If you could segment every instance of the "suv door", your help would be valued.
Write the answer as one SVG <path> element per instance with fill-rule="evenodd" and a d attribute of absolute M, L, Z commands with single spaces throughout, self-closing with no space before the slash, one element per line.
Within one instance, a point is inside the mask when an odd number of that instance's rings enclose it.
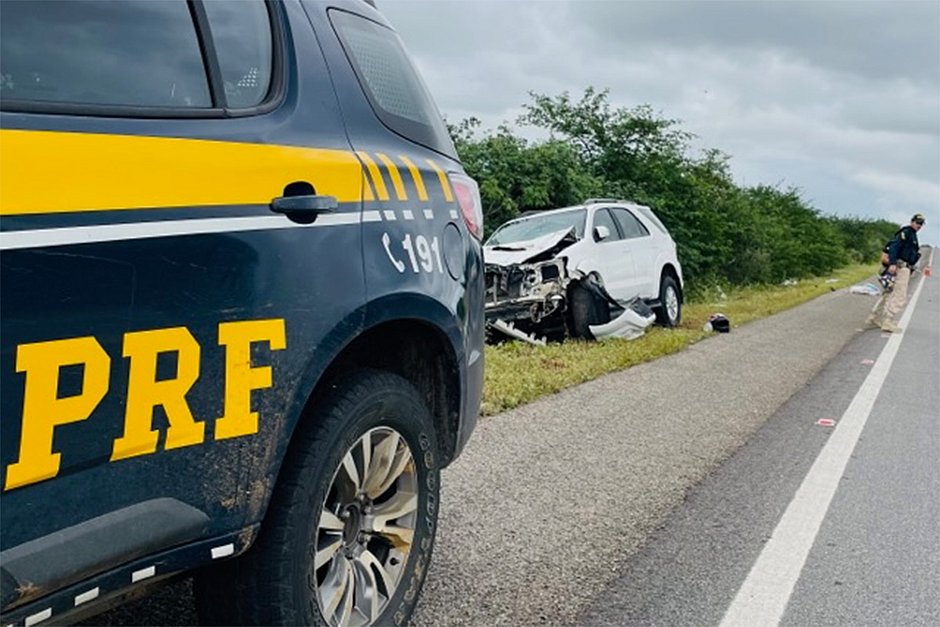
<path fill-rule="evenodd" d="M 298 416 L 316 377 L 314 346 L 328 353 L 334 329 L 360 326 L 365 292 L 360 241 L 362 169 L 348 142 L 322 54 L 298 4 L 161 1 L 3 4 L 2 53 L 2 277 L 2 516 L 3 606 L 5 611 L 89 576 L 186 542 L 214 537 L 221 545 L 218 557 L 241 552 L 253 538 L 243 528 L 260 520 L 292 421 Z M 317 216 L 303 197 L 277 206 L 274 198 L 318 195 L 330 213 Z M 147 562 L 134 575 L 133 581 L 167 574 L 170 564 Z"/>
<path fill-rule="evenodd" d="M 633 288 L 638 295 L 645 298 L 658 298 L 659 276 L 656 267 L 658 252 L 655 248 L 654 239 L 646 228 L 628 209 L 620 207 L 611 207 L 610 210 L 622 231 L 626 246 L 630 251 L 634 263 L 635 273 Z"/>
<path fill-rule="evenodd" d="M 586 236 L 593 244 L 590 249 L 593 260 L 585 264 L 585 268 L 596 269 L 600 275 L 608 292 L 615 300 L 624 301 L 636 295 L 636 283 L 633 253 L 622 236 L 619 225 L 615 222 L 608 209 L 601 207 L 594 211 L 590 230 Z M 596 229 L 601 225 L 609 231 L 608 237 L 602 240 L 597 239 Z"/>

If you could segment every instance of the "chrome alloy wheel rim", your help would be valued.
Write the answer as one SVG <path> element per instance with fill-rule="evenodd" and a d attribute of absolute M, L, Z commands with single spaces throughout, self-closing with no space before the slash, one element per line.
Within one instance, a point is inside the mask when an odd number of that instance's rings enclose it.
<path fill-rule="evenodd" d="M 349 448 L 335 472 L 320 513 L 311 583 L 314 587 L 321 614 L 329 625 L 366 625 L 374 623 L 385 609 L 400 584 L 412 546 L 417 520 L 419 482 L 411 449 L 402 435 L 389 427 L 377 427 L 365 433 Z"/>
<path fill-rule="evenodd" d="M 676 321 L 678 317 L 679 307 L 679 302 L 676 290 L 671 285 L 666 287 L 665 294 L 665 302 L 667 314 L 670 321 Z"/>

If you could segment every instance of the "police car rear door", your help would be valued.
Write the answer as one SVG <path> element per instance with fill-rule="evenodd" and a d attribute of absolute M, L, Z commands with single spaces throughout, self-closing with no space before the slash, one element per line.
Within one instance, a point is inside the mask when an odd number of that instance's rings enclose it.
<path fill-rule="evenodd" d="M 387 294 L 410 292 L 441 296 L 458 289 L 447 270 L 446 248 L 463 249 L 461 230 L 463 222 L 458 204 L 462 172 L 450 136 L 431 97 L 397 34 L 380 14 L 364 2 L 350 2 L 328 9 L 307 0 L 303 3 L 323 43 L 324 52 L 336 84 L 351 141 L 365 169 L 363 236 L 368 297 L 373 303 Z"/>
<path fill-rule="evenodd" d="M 3 607 L 9 609 L 94 574 L 129 564 L 125 584 L 168 573 L 173 561 L 150 562 L 146 556 L 202 540 L 196 560 L 222 557 L 243 551 L 253 534 L 239 533 L 260 519 L 290 432 L 318 375 L 313 351 L 322 349 L 326 364 L 337 328 L 356 329 L 365 297 L 360 240 L 363 169 L 348 142 L 323 59 L 300 3 L 160 1 L 4 4 L 2 43 L 2 259 L 2 515 Z"/>

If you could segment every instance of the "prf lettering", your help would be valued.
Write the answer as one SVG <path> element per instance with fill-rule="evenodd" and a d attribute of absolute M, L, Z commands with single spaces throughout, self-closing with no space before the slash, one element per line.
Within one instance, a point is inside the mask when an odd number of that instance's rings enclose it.
<path fill-rule="evenodd" d="M 55 427 L 87 420 L 108 392 L 112 360 L 95 337 L 79 337 L 19 345 L 16 354 L 16 370 L 25 375 L 21 436 L 18 459 L 7 467 L 4 491 L 56 477 L 60 469 L 61 453 L 53 450 Z M 123 432 L 113 443 L 110 460 L 114 461 L 156 453 L 160 433 L 153 426 L 154 408 L 162 406 L 167 418 L 164 449 L 168 450 L 201 444 L 205 441 L 205 423 L 194 418 L 186 396 L 199 377 L 201 346 L 185 326 L 125 333 L 123 340 L 123 355 L 129 362 Z M 215 420 L 214 439 L 221 440 L 258 433 L 259 415 L 251 410 L 251 391 L 272 387 L 273 381 L 271 365 L 252 365 L 250 356 L 252 344 L 267 342 L 272 351 L 286 349 L 285 324 L 283 318 L 219 323 L 218 342 L 225 352 L 223 415 Z M 82 366 L 81 393 L 59 398 L 59 378 L 62 367 Z M 157 362 L 160 354 L 176 353 L 177 370 L 175 378 L 157 380 Z"/>

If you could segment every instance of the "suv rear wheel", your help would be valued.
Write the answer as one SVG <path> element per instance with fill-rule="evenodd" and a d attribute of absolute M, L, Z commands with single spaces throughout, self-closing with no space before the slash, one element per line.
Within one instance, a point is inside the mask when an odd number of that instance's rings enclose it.
<path fill-rule="evenodd" d="M 213 624 L 332 625 L 405 624 L 412 614 L 430 559 L 436 525 L 439 478 L 437 442 L 432 418 L 415 387 L 398 375 L 362 369 L 343 379 L 301 428 L 284 467 L 257 542 L 243 557 L 221 565 L 196 580 L 196 594 L 201 621 Z"/>
<path fill-rule="evenodd" d="M 664 275 L 661 281 L 659 297 L 660 305 L 657 310 L 657 320 L 662 326 L 669 327 L 675 327 L 679 325 L 681 321 L 681 311 L 682 307 L 681 296 L 675 279 L 668 275 Z"/>

